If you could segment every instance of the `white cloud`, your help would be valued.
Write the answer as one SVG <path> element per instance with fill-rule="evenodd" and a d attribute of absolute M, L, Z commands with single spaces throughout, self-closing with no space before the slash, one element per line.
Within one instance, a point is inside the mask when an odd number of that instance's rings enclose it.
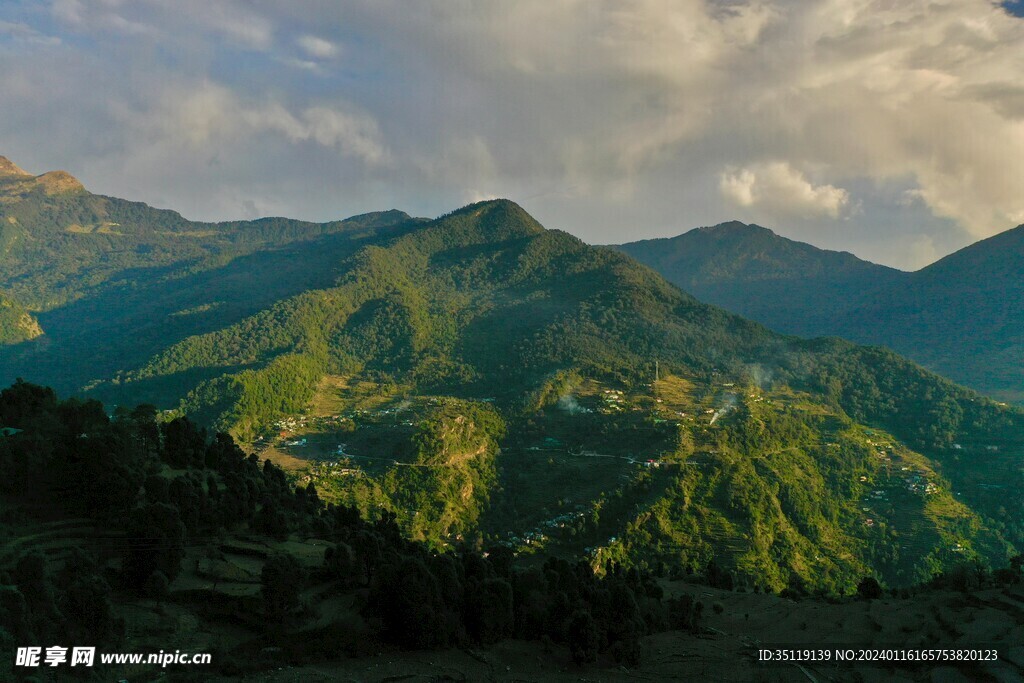
<path fill-rule="evenodd" d="M 84 9 L 83 4 L 80 0 L 54 0 L 51 10 L 55 18 L 73 24 L 80 24 L 84 23 L 83 13 Z"/>
<path fill-rule="evenodd" d="M 107 32 L 144 37 L 149 40 L 161 40 L 169 44 L 180 43 L 184 46 L 193 46 L 204 36 L 226 38 L 234 45 L 255 50 L 267 50 L 274 44 L 274 23 L 248 3 L 237 0 L 219 0 L 213 3 L 202 0 L 176 0 L 172 3 L 161 0 L 140 0 L 130 3 L 107 0 L 53 0 L 51 12 L 55 19 L 78 31 L 89 32 Z"/>
<path fill-rule="evenodd" d="M 62 42 L 59 37 L 46 35 L 41 32 L 22 22 L 11 22 L 0 20 L 0 38 L 6 36 L 18 41 L 46 45 L 57 45 Z"/>
<path fill-rule="evenodd" d="M 374 120 L 368 116 L 347 111 L 341 108 L 332 108 L 324 106 L 307 108 L 301 116 L 305 126 L 298 134 L 297 139 L 312 138 L 322 145 L 337 147 L 370 164 L 380 164 L 387 160 L 388 154 L 382 143 L 380 133 Z"/>
<path fill-rule="evenodd" d="M 311 35 L 304 35 L 299 38 L 297 42 L 302 49 L 309 57 L 322 60 L 331 59 L 337 56 L 339 52 L 337 45 L 327 40 Z"/>
<path fill-rule="evenodd" d="M 154 27 L 143 22 L 133 20 L 118 11 L 117 4 L 100 0 L 93 2 L 89 0 L 54 0 L 50 10 L 54 18 L 79 30 L 103 31 L 136 36 L 154 36 L 157 32 Z"/>
<path fill-rule="evenodd" d="M 922 268 L 935 262 L 940 256 L 933 239 L 926 235 L 922 235 L 910 243 L 909 248 L 909 253 L 906 262 L 909 267 L 914 270 Z"/>
<path fill-rule="evenodd" d="M 725 198 L 742 207 L 766 210 L 776 217 L 810 217 L 825 216 L 837 219 L 850 202 L 849 192 L 828 184 L 815 186 L 807 180 L 803 174 L 785 162 L 773 162 L 756 166 L 739 169 L 731 168 L 720 173 L 719 189 Z"/>
<path fill-rule="evenodd" d="M 244 100 L 228 88 L 207 82 L 190 89 L 183 87 L 164 91 L 158 103 L 145 111 L 125 110 L 121 115 L 125 124 L 138 130 L 145 139 L 174 146 L 187 145 L 195 149 L 206 149 L 238 144 L 267 133 L 282 136 L 291 143 L 312 142 L 350 156 L 370 165 L 380 165 L 388 160 L 389 154 L 383 143 L 380 131 L 372 117 L 353 109 L 345 103 L 311 106 L 295 112 L 274 99 Z"/>
<path fill-rule="evenodd" d="M 514 3 L 477 3 L 446 0 L 297 0 L 287 3 L 265 0 L 53 0 L 50 13 L 64 31 L 99 38 L 54 46 L 51 60 L 13 39 L 0 44 L 0 91 L 18 94 L 0 101 L 0 143 L 50 158 L 80 154 L 81 163 L 109 169 L 111 185 L 126 158 L 152 159 L 150 167 L 135 167 L 131 187 L 203 210 L 205 200 L 184 193 L 208 191 L 211 215 L 229 203 L 215 198 L 223 184 L 235 207 L 247 198 L 244 186 L 265 187 L 285 166 L 302 194 L 291 210 L 302 216 L 334 215 L 347 200 L 439 212 L 476 192 L 535 198 L 544 221 L 596 240 L 621 241 L 623 224 L 668 233 L 732 217 L 737 212 L 794 233 L 842 234 L 841 249 L 892 239 L 884 211 L 899 212 L 903 243 L 927 229 L 940 253 L 956 242 L 982 237 L 1024 221 L 1024 24 L 989 0 L 807 0 L 520 0 Z M 202 184 L 169 187 L 163 174 L 148 180 L 142 174 L 158 165 L 151 147 L 169 155 L 169 163 L 190 164 L 184 150 L 207 159 Z M 0 34 L 54 33 L 0 2 Z M 255 148 L 279 155 L 264 171 L 242 165 Z M 324 166 L 350 180 L 317 191 Z"/>
<path fill-rule="evenodd" d="M 299 69 L 318 74 L 322 74 L 323 70 L 319 62 L 308 60 L 286 57 L 279 60 L 281 63 L 297 69 Z"/>
<path fill-rule="evenodd" d="M 725 164 L 748 168 L 764 159 L 792 159 L 798 168 L 814 168 L 822 184 L 809 188 L 780 170 L 760 169 L 766 181 L 782 183 L 790 201 L 818 216 L 839 216 L 848 197 L 829 183 L 841 178 L 865 178 L 880 183 L 911 177 L 931 214 L 952 219 L 974 236 L 987 235 L 1024 220 L 1024 129 L 1020 105 L 1024 84 L 1024 23 L 987 0 L 951 0 L 941 5 L 877 0 L 820 0 L 814 3 L 639 0 L 594 2 L 527 0 L 511 5 L 451 5 L 440 0 L 408 6 L 395 0 L 350 3 L 349 12 L 392 49 L 422 63 L 419 73 L 436 86 L 458 88 L 459 97 L 447 103 L 446 116 L 479 131 L 482 116 L 494 121 L 493 130 L 483 132 L 505 174 L 543 174 L 587 188 L 600 199 L 637 203 L 639 189 L 666 174 L 677 176 L 678 184 L 695 184 L 700 172 L 716 177 Z M 516 158 L 528 151 L 531 167 L 521 170 Z"/>

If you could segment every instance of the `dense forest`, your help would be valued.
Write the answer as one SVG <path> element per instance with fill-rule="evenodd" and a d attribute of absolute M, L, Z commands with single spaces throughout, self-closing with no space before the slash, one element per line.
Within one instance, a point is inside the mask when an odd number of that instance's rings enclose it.
<path fill-rule="evenodd" d="M 190 388 L 177 410 L 250 442 L 277 418 L 304 411 L 324 374 L 376 373 L 404 384 L 410 392 L 493 399 L 495 408 L 510 419 L 528 413 L 552 378 L 568 370 L 600 381 L 638 387 L 651 377 L 655 360 L 664 371 L 692 376 L 703 382 L 750 381 L 752 367 L 772 377 L 771 384 L 794 387 L 851 422 L 885 429 L 911 449 L 931 459 L 967 503 L 997 525 L 1011 548 L 1021 544 L 1019 520 L 999 501 L 992 472 L 1017 480 L 1023 427 L 1022 414 L 956 386 L 887 351 L 860 347 L 838 340 L 803 341 L 778 336 L 761 327 L 694 300 L 619 253 L 588 246 L 564 233 L 544 230 L 514 203 L 498 201 L 470 206 L 410 232 L 356 252 L 333 288 L 304 292 L 223 330 L 186 339 L 122 378 L 122 388 L 159 381 L 188 380 L 205 371 L 227 372 Z M 772 450 L 749 436 L 745 446 L 750 452 Z M 817 442 L 826 441 L 819 426 L 809 428 Z"/>
<path fill-rule="evenodd" d="M 867 292 L 902 282 L 907 274 L 897 270 L 861 260 L 851 254 L 820 249 L 808 244 L 787 239 L 764 227 L 734 221 L 713 226 L 694 229 L 675 237 L 643 240 L 614 247 L 656 270 L 671 282 L 705 302 L 715 304 L 781 332 L 812 337 L 828 333 L 828 324 L 846 312 L 853 303 Z"/>
<path fill-rule="evenodd" d="M 0 338 L 0 375 L 8 383 L 32 367 L 32 378 L 70 393 L 141 363 L 174 342 L 243 319 L 280 300 L 308 289 L 329 285 L 336 276 L 335 266 L 353 251 L 383 236 L 409 229 L 418 222 L 400 211 L 378 212 L 322 224 L 276 218 L 211 224 L 188 221 L 174 212 L 78 190 L 50 193 L 29 175 L 5 179 L 0 172 L 0 296 L 0 315 L 18 322 L 28 313 L 24 327 L 4 326 Z M 156 387 L 149 394 L 124 397 L 128 401 L 164 402 L 176 390 Z M 38 336 L 38 326 L 46 333 L 31 343 L 21 343 Z M 119 403 L 123 398 L 109 393 L 104 397 Z"/>
<path fill-rule="evenodd" d="M 0 292 L 0 345 L 7 344 L 12 344 L 32 339 L 43 334 L 37 320 L 15 301 Z"/>

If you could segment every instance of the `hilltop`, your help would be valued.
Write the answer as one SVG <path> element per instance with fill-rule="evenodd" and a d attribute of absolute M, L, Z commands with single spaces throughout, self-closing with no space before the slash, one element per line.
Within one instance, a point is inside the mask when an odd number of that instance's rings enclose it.
<path fill-rule="evenodd" d="M 26 177 L 32 175 L 19 167 L 7 158 L 3 156 L 0 156 L 0 178 L 15 177 Z"/>
<path fill-rule="evenodd" d="M 5 157 L 0 156 L 0 203 L 12 203 L 20 200 L 31 194 L 39 192 L 47 196 L 85 192 L 84 187 L 75 177 L 65 171 L 51 171 L 37 176 L 33 176 L 16 165 Z"/>
<path fill-rule="evenodd" d="M 1024 401 L 1024 284 L 1024 226 L 1020 226 L 964 248 L 902 279 L 898 286 L 880 289 L 860 297 L 837 324 L 837 332 L 851 339 L 887 345 L 958 381 L 1006 400 Z"/>
<path fill-rule="evenodd" d="M 262 304 L 331 278 L 325 261 L 346 248 L 345 244 L 372 240 L 375 234 L 400 231 L 417 222 L 402 211 L 383 211 L 320 224 L 281 218 L 209 223 L 189 221 L 176 212 L 152 208 L 144 204 L 89 193 L 70 175 L 60 170 L 33 176 L 0 156 L 0 323 L 0 349 L 0 375 L 11 381 L 26 367 L 32 367 L 34 378 L 65 391 L 76 391 L 92 380 L 111 375 L 139 357 L 144 358 L 177 339 L 251 314 Z M 212 304 L 207 297 L 212 290 L 219 294 Z"/>

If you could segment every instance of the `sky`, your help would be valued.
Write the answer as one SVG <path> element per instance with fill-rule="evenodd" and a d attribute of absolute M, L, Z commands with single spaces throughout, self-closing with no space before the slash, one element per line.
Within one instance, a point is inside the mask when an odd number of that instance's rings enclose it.
<path fill-rule="evenodd" d="M 0 3 L 0 153 L 32 173 L 67 169 L 93 192 L 138 200 L 203 221 L 280 215 L 320 221 L 391 208 L 432 217 L 477 200 L 502 196 L 516 201 L 548 227 L 562 229 L 597 244 L 671 235 L 733 219 L 767 226 L 780 234 L 904 269 L 918 268 L 972 242 L 1024 223 L 1024 18 L 1024 2 L 997 4 L 985 0 L 341 0 L 5 0 Z"/>

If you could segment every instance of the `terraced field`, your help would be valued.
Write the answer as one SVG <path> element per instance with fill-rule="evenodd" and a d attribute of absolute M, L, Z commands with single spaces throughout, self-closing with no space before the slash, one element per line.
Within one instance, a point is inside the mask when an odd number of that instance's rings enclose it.
<path fill-rule="evenodd" d="M 43 555 L 51 569 L 58 569 L 76 548 L 105 551 L 116 551 L 121 545 L 121 536 L 113 534 L 110 529 L 105 528 L 101 531 L 93 520 L 82 518 L 74 518 L 35 523 L 8 529 L 0 541 L 0 568 L 14 561 L 21 555 L 37 552 Z"/>

